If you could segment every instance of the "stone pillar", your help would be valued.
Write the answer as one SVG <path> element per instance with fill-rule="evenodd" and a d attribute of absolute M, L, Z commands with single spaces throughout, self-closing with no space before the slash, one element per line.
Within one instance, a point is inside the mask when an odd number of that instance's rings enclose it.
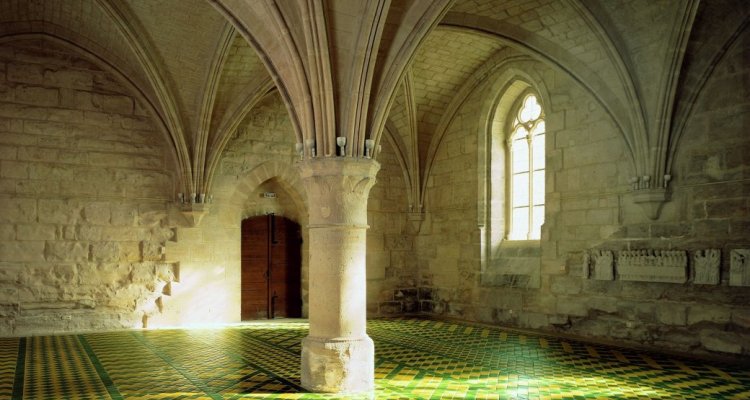
<path fill-rule="evenodd" d="M 314 158 L 300 162 L 299 167 L 308 200 L 309 220 L 309 311 L 310 333 L 302 342 L 301 377 L 302 386 L 310 391 L 346 393 L 374 390 L 374 344 L 366 333 L 366 251 L 367 199 L 380 165 L 372 159 L 356 158 Z"/>

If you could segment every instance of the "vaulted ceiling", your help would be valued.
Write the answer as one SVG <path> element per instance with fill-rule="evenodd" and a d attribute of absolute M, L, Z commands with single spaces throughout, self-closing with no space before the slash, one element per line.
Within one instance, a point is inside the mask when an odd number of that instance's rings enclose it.
<path fill-rule="evenodd" d="M 383 11 L 384 2 L 330 2 L 308 9 L 295 2 L 215 0 L 0 0 L 0 40 L 41 36 L 69 44 L 115 72 L 138 93 L 172 143 L 186 192 L 207 192 L 224 147 L 244 116 L 269 92 L 279 89 L 296 123 L 298 141 L 310 131 L 326 130 L 319 120 L 328 120 L 335 128 L 331 135 L 347 134 L 358 144 L 368 138 L 379 140 L 383 126 L 389 133 L 415 186 L 422 182 L 439 125 L 471 77 L 510 50 L 545 63 L 571 77 L 599 102 L 618 127 L 638 173 L 658 176 L 668 173 L 671 154 L 699 91 L 719 58 L 747 27 L 750 9 L 742 0 L 655 2 L 648 0 L 601 2 L 593 0 L 457 0 L 450 7 L 413 0 L 394 1 Z M 347 18 L 370 18 L 376 37 L 357 36 L 348 30 Z M 353 55 L 346 52 L 365 38 L 374 48 Z M 272 25 L 282 22 L 289 26 L 289 37 L 275 37 Z M 320 48 L 330 50 L 328 61 L 309 57 L 309 51 Z M 316 81 L 315 74 L 330 68 L 334 82 Z M 310 19 L 327 24 L 327 31 L 315 31 Z M 312 33 L 329 39 L 324 44 L 310 42 Z M 263 12 L 281 19 L 264 22 Z M 314 132 L 318 139 L 332 146 L 330 139 Z M 319 99 L 315 87 L 331 96 Z"/>

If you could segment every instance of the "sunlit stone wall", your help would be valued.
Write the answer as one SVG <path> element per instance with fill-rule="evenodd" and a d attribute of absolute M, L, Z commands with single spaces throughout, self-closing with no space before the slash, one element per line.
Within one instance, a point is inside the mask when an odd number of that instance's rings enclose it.
<path fill-rule="evenodd" d="M 129 91 L 123 88 L 113 76 L 70 50 L 43 41 L 20 41 L 0 44 L 0 335 L 25 335 L 66 331 L 99 330 L 142 326 L 145 317 L 159 312 L 161 298 L 177 274 L 177 265 L 164 261 L 163 248 L 175 236 L 167 209 L 173 190 L 172 161 L 168 155 L 165 138 Z"/>

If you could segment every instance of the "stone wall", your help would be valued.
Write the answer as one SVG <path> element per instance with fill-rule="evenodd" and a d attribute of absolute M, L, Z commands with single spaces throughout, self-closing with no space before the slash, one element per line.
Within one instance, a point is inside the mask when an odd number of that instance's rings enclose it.
<path fill-rule="evenodd" d="M 173 164 L 163 133 L 157 130 L 134 96 L 122 87 L 114 77 L 91 62 L 49 42 L 28 40 L 0 44 L 0 210 L 0 335 L 24 335 L 64 331 L 97 330 L 141 326 L 145 317 L 158 312 L 163 292 L 178 275 L 177 266 L 163 261 L 163 247 L 173 236 L 166 205 L 174 190 Z"/>
<path fill-rule="evenodd" d="M 180 260 L 181 282 L 173 285 L 172 295 L 167 301 L 164 311 L 150 326 L 167 326 L 217 322 L 237 322 L 240 317 L 240 223 L 244 219 L 272 212 L 302 225 L 303 239 L 301 274 L 302 283 L 303 315 L 307 316 L 308 296 L 308 278 L 307 216 L 305 195 L 295 164 L 297 157 L 294 151 L 295 138 L 286 108 L 279 96 L 272 94 L 263 99 L 245 118 L 227 145 L 212 190 L 213 200 L 210 210 L 197 227 L 177 227 L 175 241 L 168 243 L 166 254 L 167 260 Z M 404 286 L 414 287 L 415 271 L 409 263 L 414 263 L 411 242 L 404 238 L 406 193 L 401 169 L 389 144 L 384 142 L 382 155 L 378 158 L 382 165 L 368 203 L 368 222 L 370 226 L 367 237 L 368 311 L 374 314 L 378 313 L 386 300 L 392 300 Z M 277 193 L 277 198 L 262 198 L 263 191 Z"/>
<path fill-rule="evenodd" d="M 413 224 L 409 223 L 405 211 L 407 207 L 407 191 L 404 181 L 403 173 L 390 142 L 384 138 L 382 142 L 382 150 L 378 156 L 381 168 L 376 177 L 376 183 L 370 191 L 368 202 L 368 223 L 370 227 L 367 232 L 367 299 L 368 313 L 375 315 L 388 315 L 418 312 L 416 262 L 412 230 Z"/>
<path fill-rule="evenodd" d="M 697 103 L 679 146 L 673 167 L 669 202 L 665 204 L 657 221 L 649 219 L 639 205 L 634 204 L 628 178 L 633 175 L 622 138 L 601 106 L 566 75 L 537 63 L 525 69 L 536 72 L 547 114 L 547 151 L 546 214 L 541 241 L 524 248 L 507 243 L 491 243 L 487 233 L 475 234 L 484 227 L 473 217 L 482 211 L 482 193 L 474 192 L 476 176 L 483 177 L 489 167 L 475 161 L 476 154 L 461 155 L 462 148 L 481 152 L 481 146 L 461 146 L 481 136 L 481 128 L 468 121 L 486 119 L 485 108 L 468 103 L 450 128 L 429 181 L 427 217 L 417 240 L 421 282 L 430 293 L 431 310 L 424 308 L 429 313 L 499 324 L 556 331 L 688 351 L 750 354 L 750 295 L 745 287 L 729 286 L 730 251 L 748 248 L 749 227 L 748 154 L 750 143 L 746 131 L 749 102 L 747 81 L 750 71 L 742 57 L 748 53 L 740 38 L 714 71 Z M 624 250 L 682 250 L 687 258 L 683 283 L 653 282 L 654 276 L 626 282 Z M 528 261 L 536 257 L 539 263 L 538 284 L 523 287 L 504 281 L 493 272 L 493 263 L 520 257 Z M 695 281 L 696 254 L 705 249 L 721 250 L 718 284 L 700 284 Z M 583 279 L 583 264 L 595 250 L 613 251 L 613 280 Z M 485 264 L 480 260 L 485 251 L 489 254 Z M 499 248 L 499 260 L 492 260 Z"/>
<path fill-rule="evenodd" d="M 425 194 L 425 216 L 415 240 L 418 252 L 419 290 L 421 306 L 424 312 L 461 318 L 472 318 L 473 298 L 479 277 L 480 246 L 481 232 L 478 228 L 477 209 L 478 184 L 477 163 L 478 138 L 477 131 L 483 124 L 475 115 L 482 103 L 484 91 L 480 90 L 470 96 L 459 110 L 445 133 L 435 154 L 432 168 L 429 172 Z"/>
<path fill-rule="evenodd" d="M 560 188 L 561 212 L 549 229 L 551 245 L 557 245 L 557 257 L 542 261 L 550 273 L 549 289 L 555 296 L 558 326 L 574 333 L 620 339 L 683 350 L 750 354 L 750 328 L 748 321 L 750 293 L 745 288 L 729 286 L 730 251 L 748 247 L 748 200 L 748 162 L 745 155 L 750 144 L 745 128 L 749 102 L 747 81 L 750 71 L 742 60 L 748 49 L 736 45 L 723 59 L 707 83 L 680 142 L 672 172 L 671 200 L 665 204 L 658 220 L 649 220 L 639 206 L 634 204 L 621 177 L 626 176 L 621 163 L 615 170 L 598 167 L 593 170 L 605 173 L 603 178 L 617 183 L 608 186 L 620 189 L 606 193 L 606 185 L 596 194 L 568 199 L 565 188 Z M 620 250 L 651 249 L 687 251 L 688 269 L 684 272 L 687 283 L 627 282 L 622 280 L 624 264 Z M 581 280 L 580 253 L 576 247 L 582 250 L 591 247 L 615 251 L 615 281 Z M 707 249 L 721 250 L 718 282 L 714 284 L 699 283 L 695 278 L 696 254 Z M 559 173 L 566 175 L 567 161 L 585 158 L 574 155 L 576 148 L 563 150 L 564 167 Z M 615 154 L 606 146 L 596 146 L 592 152 Z M 566 273 L 554 274 L 555 266 L 565 264 Z M 582 182 L 596 182 L 596 177 L 581 175 Z M 566 123 L 574 121 L 566 115 Z"/>
<path fill-rule="evenodd" d="M 295 139 L 285 106 L 276 93 L 264 97 L 248 114 L 233 133 L 223 153 L 210 195 L 212 199 L 208 212 L 197 226 L 176 228 L 176 240 L 167 246 L 166 259 L 179 260 L 183 278 L 174 288 L 165 315 L 154 323 L 160 326 L 239 322 L 241 307 L 241 222 L 245 219 L 273 212 L 277 215 L 286 217 L 304 226 L 307 221 L 302 189 L 293 165 L 295 160 L 294 147 Z M 306 245 L 303 241 L 303 259 L 302 263 L 303 293 L 306 299 L 306 272 L 307 266 Z M 277 198 L 262 198 L 262 193 L 267 191 L 276 193 Z"/>

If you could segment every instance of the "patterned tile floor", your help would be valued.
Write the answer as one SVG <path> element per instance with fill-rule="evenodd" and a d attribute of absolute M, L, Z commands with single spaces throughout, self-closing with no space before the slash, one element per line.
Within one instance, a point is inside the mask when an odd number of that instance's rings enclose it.
<path fill-rule="evenodd" d="M 750 369 L 600 345 L 471 324 L 414 319 L 368 320 L 368 332 L 376 344 L 376 399 L 750 399 Z M 300 340 L 308 333 L 306 322 L 275 321 L 212 329 L 137 331 L 75 335 L 0 339 L 0 399 L 225 399 L 258 398 L 310 399 L 357 398 L 305 393 L 299 385 Z"/>

